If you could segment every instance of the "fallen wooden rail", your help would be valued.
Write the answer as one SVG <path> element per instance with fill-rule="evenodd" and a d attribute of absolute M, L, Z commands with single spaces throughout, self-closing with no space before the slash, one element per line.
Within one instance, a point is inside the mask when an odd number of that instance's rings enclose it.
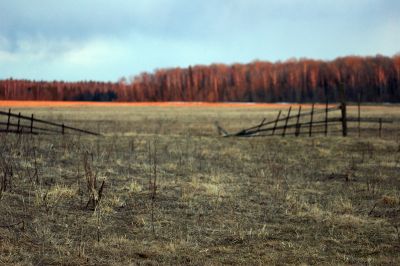
<path fill-rule="evenodd" d="M 96 136 L 100 136 L 101 134 L 91 131 L 73 127 L 62 124 L 64 123 L 59 123 L 48 121 L 41 119 L 35 118 L 33 114 L 30 116 L 25 116 L 20 113 L 16 114 L 11 112 L 10 108 L 8 112 L 0 111 L 0 116 L 8 118 L 6 122 L 0 122 L 0 126 L 6 127 L 4 128 L 0 128 L 0 133 L 5 133 L 28 134 L 42 134 L 46 133 L 65 134 L 69 131 L 77 132 Z M 24 121 L 30 124 L 23 124 Z M 13 117 L 16 121 L 11 121 Z M 33 125 L 38 124 L 40 125 Z"/>
<path fill-rule="evenodd" d="M 344 101 L 338 105 L 329 108 L 327 101 L 324 108 L 316 110 L 314 104 L 312 104 L 311 110 L 307 112 L 302 112 L 302 108 L 300 105 L 297 111 L 294 111 L 290 105 L 286 115 L 282 115 L 282 111 L 279 111 L 275 120 L 267 121 L 264 117 L 259 124 L 241 130 L 234 133 L 229 133 L 216 122 L 216 124 L 219 134 L 224 137 L 254 137 L 279 135 L 283 137 L 289 135 L 293 135 L 297 137 L 301 135 L 305 135 L 312 136 L 316 134 L 323 134 L 326 136 L 330 133 L 334 133 L 341 132 L 343 136 L 347 136 L 348 132 L 348 123 L 357 122 L 359 135 L 360 137 L 361 127 L 361 123 L 378 123 L 379 138 L 382 136 L 382 132 L 383 124 L 393 123 L 393 120 L 380 118 L 373 118 L 369 117 L 365 118 L 361 118 L 360 106 L 358 110 L 358 117 L 347 117 L 346 104 Z M 336 117 L 329 114 L 340 110 L 340 114 L 336 113 Z M 316 121 L 316 115 L 321 114 L 323 117 Z"/>

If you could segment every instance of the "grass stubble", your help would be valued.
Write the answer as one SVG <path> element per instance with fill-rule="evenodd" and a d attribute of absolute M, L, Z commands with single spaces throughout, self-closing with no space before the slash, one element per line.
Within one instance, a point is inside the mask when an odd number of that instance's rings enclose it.
<path fill-rule="evenodd" d="M 257 123 L 264 117 L 275 118 L 276 110 L 259 108 L 169 107 L 139 107 L 21 108 L 17 110 L 27 113 L 34 112 L 37 117 L 56 120 L 61 119 L 67 124 L 104 132 L 104 137 L 71 135 L 57 136 L 0 135 L 0 265 L 137 265 L 180 264 L 184 265 L 255 264 L 379 264 L 394 265 L 400 263 L 400 150 L 399 125 L 395 124 L 379 139 L 373 125 L 359 139 L 355 130 L 352 137 L 324 136 L 309 137 L 221 138 L 216 133 L 213 122 L 217 120 L 230 132 Z M 372 116 L 399 117 L 399 107 L 370 108 L 364 115 Z"/>

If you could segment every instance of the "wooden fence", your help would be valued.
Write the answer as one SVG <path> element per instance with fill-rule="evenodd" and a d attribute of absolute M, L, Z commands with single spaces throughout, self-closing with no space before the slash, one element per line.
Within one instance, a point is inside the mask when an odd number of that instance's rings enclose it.
<path fill-rule="evenodd" d="M 41 134 L 65 134 L 74 132 L 98 136 L 101 134 L 94 132 L 69 126 L 65 125 L 62 123 L 57 123 L 40 119 L 34 117 L 34 113 L 29 116 L 22 115 L 19 111 L 19 114 L 11 112 L 9 108 L 8 112 L 0 111 L 0 133 L 30 134 L 36 135 Z"/>
<path fill-rule="evenodd" d="M 326 102 L 325 107 L 317 109 L 313 103 L 311 107 L 311 110 L 304 112 L 301 105 L 295 110 L 290 106 L 285 115 L 282 111 L 279 111 L 275 119 L 267 122 L 265 118 L 259 124 L 239 131 L 234 133 L 229 133 L 217 124 L 217 127 L 220 134 L 225 137 L 249 137 L 272 136 L 278 135 L 284 137 L 289 135 L 293 135 L 297 137 L 304 135 L 311 137 L 318 134 L 326 136 L 330 134 L 338 133 L 345 137 L 349 134 L 349 123 L 357 123 L 357 127 L 358 135 L 360 136 L 362 129 L 362 124 L 369 123 L 377 123 L 378 135 L 380 138 L 382 135 L 383 124 L 394 123 L 390 120 L 381 118 L 361 118 L 360 104 L 358 104 L 358 117 L 347 117 L 347 105 L 343 103 L 337 105 L 331 106 Z"/>

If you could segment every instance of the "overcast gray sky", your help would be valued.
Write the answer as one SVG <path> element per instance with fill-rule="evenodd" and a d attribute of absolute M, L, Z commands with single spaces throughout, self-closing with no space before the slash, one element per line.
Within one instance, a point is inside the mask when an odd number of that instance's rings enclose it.
<path fill-rule="evenodd" d="M 0 79 L 11 77 L 41 80 L 88 80 L 117 81 L 121 76 L 129 77 L 145 71 L 152 71 L 159 68 L 218 63 L 245 63 L 257 60 L 273 61 L 304 57 L 330 60 L 344 55 L 373 55 L 380 54 L 392 56 L 400 51 L 400 1 L 396 0 L 111 0 L 0 0 Z"/>

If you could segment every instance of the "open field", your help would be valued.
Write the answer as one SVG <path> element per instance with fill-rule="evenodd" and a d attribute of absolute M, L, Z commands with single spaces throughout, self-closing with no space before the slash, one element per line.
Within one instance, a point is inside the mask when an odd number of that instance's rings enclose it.
<path fill-rule="evenodd" d="M 236 264 L 258 265 L 273 264 L 350 264 L 395 265 L 400 263 L 400 126 L 398 122 L 384 127 L 382 139 L 377 138 L 376 125 L 371 124 L 359 139 L 355 131 L 347 139 L 339 136 L 240 138 L 223 138 L 217 135 L 214 125 L 215 120 L 230 132 L 259 123 L 263 118 L 274 119 L 278 109 L 287 109 L 288 105 L 250 106 L 227 105 L 223 107 L 215 105 L 84 105 L 64 106 L 1 104 L 0 110 L 6 111 L 11 105 L 15 111 L 55 121 L 103 133 L 103 137 L 71 135 L 41 136 L 2 134 L 0 138 L 0 179 L 3 189 L 0 195 L 0 265 L 126 265 L 133 264 L 156 265 L 160 264 L 203 265 Z M 400 118 L 400 106 L 370 106 L 363 108 L 363 117 Z M 95 209 L 90 196 L 101 197 Z M 349 107 L 350 114 L 356 115 L 356 107 Z"/>
<path fill-rule="evenodd" d="M 264 108 L 269 108 L 276 109 L 280 105 L 284 106 L 289 104 L 281 103 L 283 104 L 265 103 L 245 103 L 235 102 L 230 103 L 196 102 L 96 102 L 74 101 L 7 101 L 0 101 L 0 106 L 5 107 L 20 107 L 24 108 L 35 107 L 99 107 L 148 107 L 152 106 L 161 107 L 213 107 L 217 108 L 222 107 L 241 107 Z M 319 107 L 323 107 L 324 105 L 320 103 Z M 296 103 L 295 106 L 299 106 Z"/>

